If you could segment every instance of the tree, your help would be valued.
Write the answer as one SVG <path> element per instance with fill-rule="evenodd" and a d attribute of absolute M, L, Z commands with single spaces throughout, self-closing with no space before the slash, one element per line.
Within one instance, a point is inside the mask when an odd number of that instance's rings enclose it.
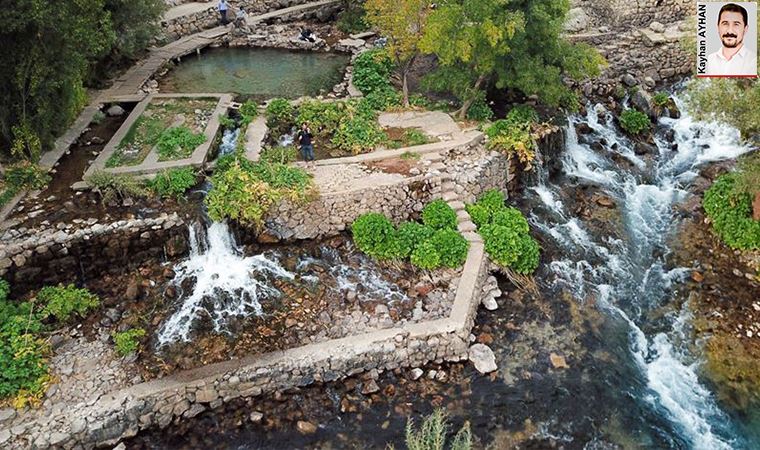
<path fill-rule="evenodd" d="M 506 9 L 509 0 L 450 0 L 442 3 L 428 16 L 426 31 L 418 47 L 425 52 L 435 54 L 438 58 L 440 67 L 430 80 L 431 86 L 441 88 L 446 87 L 463 102 L 457 114 L 459 118 L 465 118 L 468 110 L 477 97 L 481 89 L 493 76 L 499 61 L 511 52 L 511 39 L 526 27 L 523 12 Z"/>
<path fill-rule="evenodd" d="M 43 147 L 50 147 L 54 139 L 75 116 L 85 101 L 82 81 L 91 62 L 107 52 L 114 38 L 109 15 L 103 13 L 103 0 L 18 0 L 13 7 L 0 9 L 0 42 L 3 63 L 0 67 L 0 148 L 13 148 L 15 153 L 34 158 L 40 153 L 35 149 L 39 141 Z"/>
<path fill-rule="evenodd" d="M 407 108 L 409 104 L 408 73 L 420 53 L 419 44 L 422 37 L 426 19 L 430 8 L 429 0 L 367 0 L 365 7 L 367 18 L 373 26 L 377 28 L 383 36 L 387 37 L 388 41 L 387 49 L 400 73 L 402 81 L 403 103 Z"/>

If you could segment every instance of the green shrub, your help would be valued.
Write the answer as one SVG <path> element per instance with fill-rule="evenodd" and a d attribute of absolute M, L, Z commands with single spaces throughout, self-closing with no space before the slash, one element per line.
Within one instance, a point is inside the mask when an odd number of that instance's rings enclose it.
<path fill-rule="evenodd" d="M 93 116 L 92 121 L 91 123 L 97 125 L 101 124 L 106 118 L 106 116 L 104 112 L 100 110 L 97 110 Z"/>
<path fill-rule="evenodd" d="M 470 205 L 466 205 L 466 210 L 470 217 L 472 221 L 477 227 L 481 227 L 489 222 L 491 218 L 491 213 L 485 206 L 478 204 L 474 204 Z"/>
<path fill-rule="evenodd" d="M 72 283 L 67 286 L 44 287 L 37 293 L 36 298 L 41 304 L 43 308 L 42 313 L 43 317 L 53 316 L 60 322 L 67 322 L 75 313 L 83 318 L 91 310 L 97 307 L 101 303 L 97 296 L 91 293 L 86 289 L 78 289 Z"/>
<path fill-rule="evenodd" d="M 446 446 L 449 429 L 445 412 L 440 409 L 436 409 L 431 415 L 425 418 L 419 430 L 416 430 L 411 418 L 407 424 L 406 429 L 405 443 L 408 450 L 444 450 Z M 450 450 L 472 450 L 472 438 L 469 423 L 465 422 L 463 426 L 454 436 L 449 447 Z"/>
<path fill-rule="evenodd" d="M 296 161 L 298 156 L 297 149 L 293 146 L 275 146 L 277 147 L 265 148 L 261 151 L 259 160 L 262 162 L 286 164 Z"/>
<path fill-rule="evenodd" d="M 390 81 L 390 76 L 393 70 L 393 63 L 385 50 L 381 49 L 374 49 L 361 53 L 354 61 L 353 84 L 365 95 L 369 95 L 378 90 L 392 89 Z"/>
<path fill-rule="evenodd" d="M 510 267 L 517 262 L 519 255 L 519 246 L 520 236 L 516 231 L 502 225 L 488 224 L 478 229 L 479 234 L 483 237 L 485 244 L 485 248 L 492 260 L 498 264 L 505 267 Z"/>
<path fill-rule="evenodd" d="M 146 335 L 146 331 L 141 328 L 135 328 L 122 332 L 115 332 L 112 334 L 117 352 L 122 356 L 126 356 L 138 350 L 140 343 L 140 339 Z"/>
<path fill-rule="evenodd" d="M 435 230 L 428 226 L 415 222 L 405 222 L 398 228 L 397 237 L 399 242 L 400 256 L 405 258 L 410 256 L 417 246 L 431 238 L 436 233 Z"/>
<path fill-rule="evenodd" d="M 9 283 L 5 280 L 4 279 L 0 279 L 0 303 L 5 302 L 7 299 L 10 292 L 10 287 Z"/>
<path fill-rule="evenodd" d="M 407 129 L 404 134 L 404 138 L 408 146 L 424 145 L 428 143 L 428 138 L 421 130 L 415 129 Z"/>
<path fill-rule="evenodd" d="M 400 158 L 403 160 L 412 161 L 420 160 L 421 156 L 419 153 L 408 151 L 407 151 L 402 154 L 401 154 Z"/>
<path fill-rule="evenodd" d="M 206 142 L 206 136 L 201 133 L 194 133 L 188 128 L 184 126 L 171 128 L 164 131 L 159 137 L 156 146 L 160 161 L 181 159 L 188 158 L 198 146 Z"/>
<path fill-rule="evenodd" d="M 240 106 L 239 111 L 242 118 L 241 122 L 241 126 L 246 126 L 252 122 L 258 115 L 258 105 L 251 100 L 247 100 Z"/>
<path fill-rule="evenodd" d="M 736 189 L 737 185 L 737 173 L 721 175 L 705 193 L 703 201 L 703 206 L 712 223 L 713 228 L 726 244 L 735 249 L 753 250 L 760 249 L 760 221 L 752 220 L 752 196 Z"/>
<path fill-rule="evenodd" d="M 259 227 L 266 213 L 272 205 L 281 200 L 286 200 L 297 203 L 303 203 L 309 200 L 314 192 L 312 177 L 302 169 L 277 163 L 259 162 L 254 163 L 236 155 L 231 158 L 226 158 L 217 165 L 217 170 L 211 178 L 212 188 L 205 200 L 209 216 L 213 221 L 220 221 L 227 218 Z"/>
<path fill-rule="evenodd" d="M 117 175 L 104 171 L 96 171 L 85 180 L 89 185 L 98 190 L 101 196 L 103 203 L 106 204 L 117 199 L 122 200 L 133 197 L 139 198 L 146 197 L 149 193 L 143 182 L 132 176 L 128 175 Z"/>
<path fill-rule="evenodd" d="M 635 109 L 627 109 L 621 113 L 619 117 L 619 121 L 622 128 L 628 133 L 633 135 L 637 135 L 649 130 L 651 126 L 650 118 L 646 114 Z"/>
<path fill-rule="evenodd" d="M 343 151 L 351 153 L 355 155 L 372 151 L 379 145 L 385 141 L 387 137 L 377 122 L 376 117 L 363 114 L 354 114 L 353 117 L 349 118 L 341 123 L 334 135 L 331 141 L 334 146 Z"/>
<path fill-rule="evenodd" d="M 294 118 L 294 108 L 288 100 L 283 98 L 277 98 L 270 101 L 265 110 L 265 114 L 267 121 L 267 126 L 271 129 L 280 132 L 286 131 L 292 126 Z"/>
<path fill-rule="evenodd" d="M 359 249 L 368 255 L 376 258 L 382 260 L 392 259 L 401 257 L 403 253 L 401 247 L 395 228 L 388 218 L 381 214 L 377 213 L 368 213 L 362 215 L 353 222 L 352 227 L 352 232 L 354 241 Z"/>
<path fill-rule="evenodd" d="M 228 116 L 220 113 L 219 118 L 220 126 L 227 130 L 232 130 L 237 129 L 238 125 L 235 121 L 235 120 Z"/>
<path fill-rule="evenodd" d="M 434 243 L 429 240 L 417 246 L 411 254 L 410 260 L 413 265 L 421 269 L 430 270 L 440 267 L 441 262 L 441 256 Z"/>
<path fill-rule="evenodd" d="M 35 164 L 25 161 L 7 167 L 4 175 L 4 179 L 0 184 L 0 207 L 6 203 L 21 191 L 29 189 L 42 189 L 50 182 L 51 178 L 46 171 Z"/>
<path fill-rule="evenodd" d="M 347 34 L 354 34 L 363 32 L 369 30 L 370 26 L 365 17 L 365 10 L 361 5 L 353 2 L 350 2 L 346 8 L 339 13 L 336 24 L 337 28 L 341 31 Z"/>
<path fill-rule="evenodd" d="M 515 105 L 509 112 L 506 117 L 507 121 L 514 124 L 530 124 L 539 122 L 539 117 L 537 113 L 533 107 L 526 105 Z"/>
<path fill-rule="evenodd" d="M 308 123 L 313 133 L 322 136 L 330 136 L 336 131 L 342 121 L 348 113 L 349 105 L 345 101 L 328 102 L 316 100 L 308 100 L 299 105 L 298 111 L 297 124 Z"/>
<path fill-rule="evenodd" d="M 488 221 L 495 213 L 504 209 L 505 207 L 505 195 L 499 190 L 495 189 L 491 189 L 484 192 L 484 193 L 477 202 L 477 204 L 485 208 L 488 211 L 489 217 Z"/>
<path fill-rule="evenodd" d="M 432 202 L 425 207 L 422 212 L 422 219 L 424 224 L 429 226 L 434 229 L 438 230 L 443 229 L 449 229 L 456 230 L 457 224 L 457 219 L 456 212 L 444 201 L 439 199 Z"/>
<path fill-rule="evenodd" d="M 486 97 L 484 92 L 480 92 L 475 100 L 470 107 L 467 112 L 467 119 L 480 122 L 491 120 L 493 116 L 493 112 L 487 102 Z"/>
<path fill-rule="evenodd" d="M 538 266 L 540 257 L 540 247 L 534 238 L 532 238 L 527 232 L 521 235 L 518 241 L 518 247 L 517 251 L 518 255 L 517 261 L 512 265 L 512 269 L 516 272 L 522 274 L 530 274 L 534 272 Z"/>
<path fill-rule="evenodd" d="M 187 190 L 196 185 L 196 175 L 193 167 L 188 167 L 168 170 L 165 170 L 156 175 L 154 179 L 149 182 L 150 187 L 159 197 L 164 198 L 173 197 L 178 198 L 182 197 Z"/>
<path fill-rule="evenodd" d="M 511 207 L 507 207 L 493 213 L 491 223 L 504 226 L 514 230 L 521 234 L 528 234 L 530 230 L 528 222 L 522 213 L 518 210 Z"/>
<path fill-rule="evenodd" d="M 495 122 L 486 129 L 485 133 L 488 137 L 488 148 L 494 150 L 502 152 L 508 155 L 516 155 L 520 161 L 526 164 L 532 162 L 535 157 L 536 144 L 531 133 L 531 123 L 515 123 L 509 120 L 503 119 Z"/>
<path fill-rule="evenodd" d="M 660 108 L 665 107 L 668 103 L 670 98 L 668 94 L 665 92 L 656 92 L 652 97 L 652 101 L 655 106 Z"/>
<path fill-rule="evenodd" d="M 402 98 L 401 94 L 391 87 L 387 87 L 383 88 L 377 89 L 366 95 L 361 101 L 374 111 L 384 111 L 392 107 L 399 107 L 402 103 Z"/>
<path fill-rule="evenodd" d="M 465 238 L 457 231 L 449 229 L 442 229 L 435 232 L 435 234 L 429 241 L 437 250 L 440 256 L 440 264 L 445 267 L 454 268 L 461 266 L 466 261 L 469 244 Z"/>

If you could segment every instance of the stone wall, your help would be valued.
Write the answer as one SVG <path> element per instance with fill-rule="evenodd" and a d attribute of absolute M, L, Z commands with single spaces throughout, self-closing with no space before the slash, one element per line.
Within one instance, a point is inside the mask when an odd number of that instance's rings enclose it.
<path fill-rule="evenodd" d="M 162 36 L 159 40 L 165 42 L 173 41 L 192 34 L 220 25 L 220 15 L 214 2 L 208 8 L 195 13 L 168 20 L 161 21 Z M 250 17 L 294 6 L 310 3 L 316 0 L 242 0 L 235 2 L 230 2 L 233 10 L 228 12 L 228 19 L 233 21 L 235 12 L 239 7 L 243 6 Z M 323 6 L 315 9 L 293 14 L 278 20 L 302 20 L 312 18 L 320 20 L 327 20 L 337 12 L 340 6 Z"/>
<path fill-rule="evenodd" d="M 470 247 L 450 316 L 445 319 L 375 331 L 362 335 L 333 340 L 289 350 L 244 358 L 207 366 L 138 385 L 67 407 L 64 411 L 11 427 L 0 428 L 0 447 L 9 449 L 48 448 L 90 448 L 113 445 L 150 427 L 166 428 L 172 422 L 195 416 L 209 408 L 215 408 L 238 397 L 255 397 L 263 394 L 319 382 L 331 381 L 374 369 L 381 371 L 403 367 L 418 367 L 429 362 L 458 361 L 468 358 L 468 341 L 478 307 L 482 299 L 489 269 L 482 242 L 478 237 L 469 239 Z"/>
<path fill-rule="evenodd" d="M 61 224 L 28 230 L 9 230 L 2 237 L 3 243 L 0 247 L 0 276 L 10 282 L 15 295 L 45 285 L 76 282 L 82 279 L 92 279 L 107 273 L 122 273 L 126 268 L 138 266 L 149 260 L 161 260 L 167 256 L 174 257 L 183 255 L 187 249 L 187 226 L 176 213 L 171 215 L 164 214 L 158 218 L 125 220 L 107 224 L 98 223 L 97 219 L 79 220 L 71 224 Z"/>
<path fill-rule="evenodd" d="M 624 27 L 647 26 L 653 21 L 665 23 L 681 20 L 686 16 L 695 12 L 695 3 L 691 0 L 638 0 L 634 1 L 626 0 L 574 0 L 572 3 L 574 7 L 582 7 L 587 13 L 589 20 L 592 24 L 613 27 Z"/>

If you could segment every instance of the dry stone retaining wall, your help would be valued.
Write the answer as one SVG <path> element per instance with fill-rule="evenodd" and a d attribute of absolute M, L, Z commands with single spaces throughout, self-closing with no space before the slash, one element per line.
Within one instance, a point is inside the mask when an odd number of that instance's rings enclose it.
<path fill-rule="evenodd" d="M 43 285 L 76 282 L 81 276 L 88 279 L 141 264 L 151 259 L 160 260 L 166 255 L 172 257 L 180 256 L 187 251 L 187 225 L 176 213 L 171 215 L 164 214 L 157 218 L 124 220 L 108 224 L 98 223 L 95 219 L 81 220 L 71 224 L 60 224 L 42 229 L 20 230 L 8 230 L 2 237 L 3 243 L 0 247 L 0 277 L 9 281 L 15 292 L 25 292 Z"/>
<path fill-rule="evenodd" d="M 587 12 L 592 24 L 599 25 L 617 27 L 645 26 L 654 20 L 665 23 L 683 19 L 686 15 L 693 14 L 696 8 L 693 0 L 638 0 L 634 1 L 626 0 L 574 0 L 572 3 L 574 7 L 581 7 Z"/>

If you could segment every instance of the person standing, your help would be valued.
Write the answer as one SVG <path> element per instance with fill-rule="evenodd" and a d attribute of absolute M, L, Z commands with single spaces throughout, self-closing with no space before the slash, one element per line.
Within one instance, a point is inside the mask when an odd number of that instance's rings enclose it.
<path fill-rule="evenodd" d="M 245 27 L 247 24 L 247 14 L 243 7 L 242 8 L 241 6 L 236 14 L 236 18 L 234 24 L 236 26 L 240 28 Z"/>
<path fill-rule="evenodd" d="M 309 127 L 307 123 L 303 123 L 301 129 L 298 134 L 297 137 L 299 143 L 302 156 L 306 162 L 313 161 L 315 160 L 313 147 L 312 140 L 313 136 Z"/>
<path fill-rule="evenodd" d="M 226 26 L 228 22 L 227 17 L 227 12 L 229 8 L 229 3 L 225 0 L 219 0 L 217 7 L 221 16 L 221 24 Z"/>

